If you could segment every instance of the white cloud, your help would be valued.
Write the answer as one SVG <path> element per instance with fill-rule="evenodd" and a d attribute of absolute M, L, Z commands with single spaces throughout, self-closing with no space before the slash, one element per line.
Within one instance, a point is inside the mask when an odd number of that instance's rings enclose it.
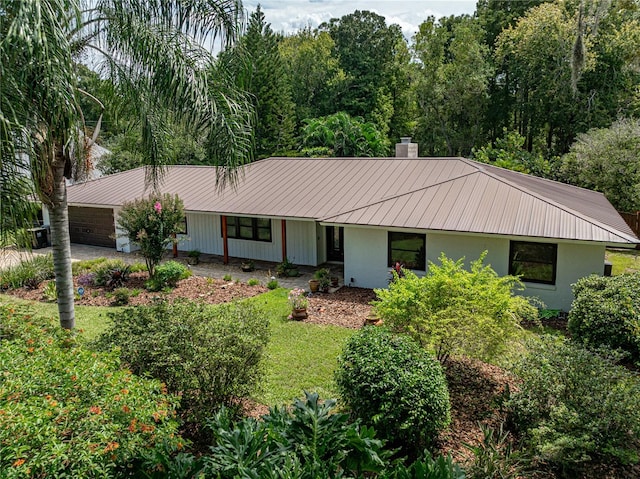
<path fill-rule="evenodd" d="M 411 38 L 418 29 L 419 25 L 431 15 L 438 19 L 444 16 L 465 14 L 473 14 L 477 0 L 422 1 L 408 0 L 372 0 L 368 1 L 358 0 L 349 1 L 337 0 L 269 0 L 264 1 L 252 0 L 245 0 L 244 5 L 248 12 L 254 11 L 259 2 L 266 18 L 271 25 L 273 30 L 277 32 L 293 33 L 309 25 L 316 27 L 322 23 L 352 13 L 356 10 L 370 10 L 386 18 L 387 24 L 398 24 L 407 38 Z"/>

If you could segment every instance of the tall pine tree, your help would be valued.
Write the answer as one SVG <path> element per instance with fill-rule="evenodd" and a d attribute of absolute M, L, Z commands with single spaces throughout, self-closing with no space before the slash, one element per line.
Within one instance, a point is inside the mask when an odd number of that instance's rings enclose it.
<path fill-rule="evenodd" d="M 290 84 L 284 62 L 280 54 L 278 46 L 280 39 L 273 31 L 266 21 L 259 4 L 256 11 L 251 14 L 246 33 L 239 43 L 240 52 L 235 52 L 244 56 L 247 69 L 243 78 L 238 80 L 251 96 L 256 112 L 254 133 L 256 157 L 261 158 L 284 153 L 292 149 L 295 125 L 295 106 L 292 100 Z"/>

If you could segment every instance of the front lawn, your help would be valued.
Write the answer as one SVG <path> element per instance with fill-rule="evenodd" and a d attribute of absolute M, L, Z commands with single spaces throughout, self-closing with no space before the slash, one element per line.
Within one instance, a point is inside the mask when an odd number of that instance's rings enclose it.
<path fill-rule="evenodd" d="M 290 311 L 287 301 L 288 290 L 278 289 L 249 299 L 266 311 L 265 318 L 271 322 L 271 338 L 266 349 L 264 390 L 255 400 L 268 405 L 289 404 L 292 398 L 303 396 L 303 391 L 317 391 L 321 397 L 336 397 L 337 393 L 333 383 L 333 372 L 336 366 L 336 358 L 347 338 L 353 334 L 355 330 L 334 326 L 325 326 L 291 321 L 286 319 Z M 108 313 L 117 312 L 121 307 L 76 306 L 76 324 L 88 339 L 94 339 L 108 326 Z M 21 305 L 28 305 L 34 314 L 46 316 L 57 316 L 57 304 L 27 301 L 7 295 L 0 295 L 0 302 Z"/>
<path fill-rule="evenodd" d="M 620 249 L 616 250 L 607 250 L 604 258 L 612 263 L 612 274 L 617 275 L 625 273 L 631 273 L 640 271 L 640 258 L 639 251 L 634 249 L 630 250 L 625 250 Z"/>

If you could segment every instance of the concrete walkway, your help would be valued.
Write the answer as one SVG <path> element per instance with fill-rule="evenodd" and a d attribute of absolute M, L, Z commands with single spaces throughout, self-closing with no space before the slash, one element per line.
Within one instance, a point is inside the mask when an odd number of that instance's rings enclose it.
<path fill-rule="evenodd" d="M 253 278 L 258 279 L 265 286 L 273 277 L 277 280 L 280 286 L 287 288 L 297 288 L 309 289 L 308 282 L 319 267 L 299 266 L 300 276 L 292 278 L 277 278 L 275 271 L 278 263 L 255 261 L 255 270 L 251 272 L 242 272 L 241 267 L 241 258 L 230 258 L 229 264 L 224 265 L 221 257 L 216 255 L 202 254 L 198 265 L 189 266 L 195 275 L 221 279 L 226 275 L 231 275 L 232 279 L 245 282 Z M 121 253 L 112 248 L 94 246 L 78 244 L 71 244 L 71 251 L 72 261 L 88 260 L 103 257 L 121 259 L 127 263 L 144 262 L 144 258 L 138 253 Z M 51 247 L 35 249 L 30 252 L 11 248 L 0 249 L 0 269 L 14 265 L 35 255 L 45 255 L 51 252 Z M 329 264 L 321 267 L 329 267 L 334 275 L 340 277 L 340 284 L 343 284 L 343 265 Z M 186 252 L 179 252 L 177 260 L 186 264 L 187 260 Z M 173 259 L 169 251 L 164 260 Z"/>

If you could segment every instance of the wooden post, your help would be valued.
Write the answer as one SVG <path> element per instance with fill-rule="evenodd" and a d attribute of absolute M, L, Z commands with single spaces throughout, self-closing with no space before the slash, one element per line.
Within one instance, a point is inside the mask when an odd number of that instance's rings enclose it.
<path fill-rule="evenodd" d="M 176 234 L 174 233 L 172 234 L 173 242 L 172 248 L 173 258 L 177 258 L 178 256 L 178 251 L 177 247 Z"/>
<path fill-rule="evenodd" d="M 282 250 L 282 262 L 286 261 L 287 257 L 286 235 L 286 220 L 282 218 L 281 222 Z"/>
<path fill-rule="evenodd" d="M 221 218 L 222 220 L 222 225 L 223 247 L 223 264 L 227 265 L 229 261 L 228 248 L 227 224 L 227 217 L 223 215 Z"/>

